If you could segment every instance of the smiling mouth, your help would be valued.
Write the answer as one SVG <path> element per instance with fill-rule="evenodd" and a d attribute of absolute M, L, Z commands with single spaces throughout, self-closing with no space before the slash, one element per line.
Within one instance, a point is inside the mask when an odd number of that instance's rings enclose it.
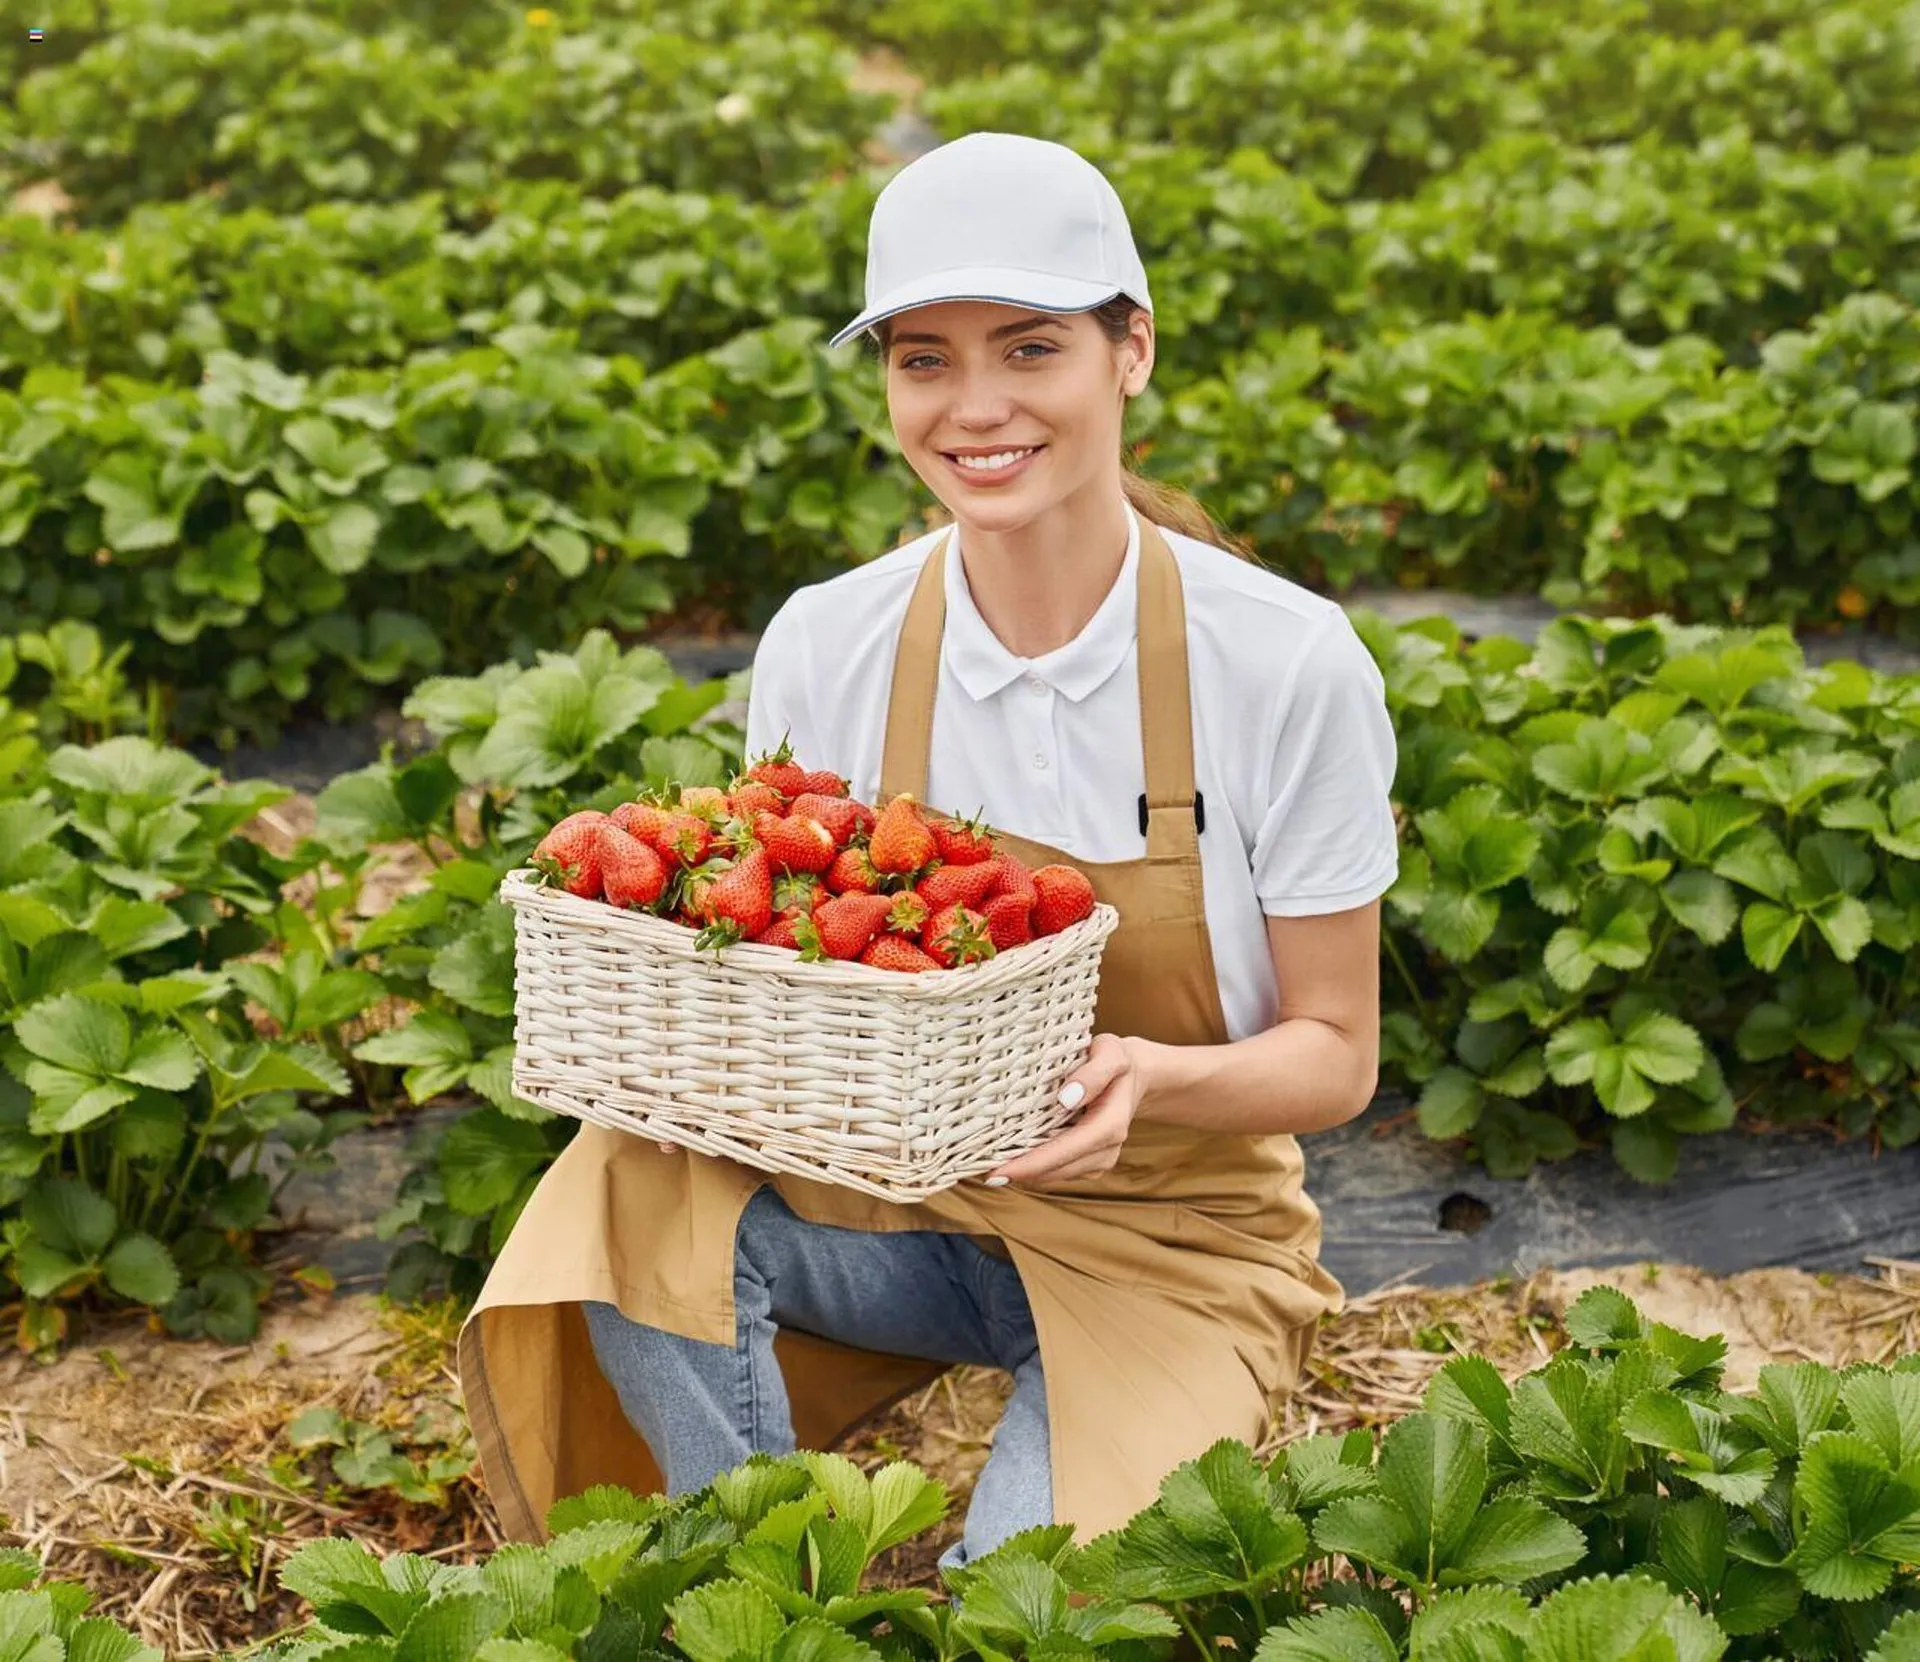
<path fill-rule="evenodd" d="M 1038 453 L 1045 446 L 1033 446 L 1010 449 L 984 455 L 962 455 L 950 452 L 940 452 L 946 459 L 969 472 L 990 473 L 999 472 Z"/>

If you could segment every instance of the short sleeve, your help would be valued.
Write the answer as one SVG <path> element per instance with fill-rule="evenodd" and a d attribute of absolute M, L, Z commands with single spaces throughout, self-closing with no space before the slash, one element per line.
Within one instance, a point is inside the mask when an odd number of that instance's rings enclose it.
<path fill-rule="evenodd" d="M 1309 916 L 1362 906 L 1390 888 L 1398 875 L 1398 840 L 1390 793 L 1397 766 L 1397 748 L 1380 670 L 1344 612 L 1334 611 L 1298 663 L 1273 740 L 1266 809 L 1250 853 L 1254 887 L 1268 916 Z"/>
<path fill-rule="evenodd" d="M 786 736 L 795 755 L 807 766 L 815 751 L 805 693 L 809 680 L 806 638 L 795 594 L 790 597 L 766 624 L 756 647 L 748 691 L 745 749 L 749 759 L 777 748 Z"/>

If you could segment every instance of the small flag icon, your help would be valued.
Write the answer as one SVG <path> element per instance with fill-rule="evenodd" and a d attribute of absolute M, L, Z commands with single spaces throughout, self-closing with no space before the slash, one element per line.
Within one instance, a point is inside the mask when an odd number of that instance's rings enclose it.
<path fill-rule="evenodd" d="M 29 28 L 29 39 L 33 42 L 39 42 L 43 40 L 43 31 L 39 28 Z"/>

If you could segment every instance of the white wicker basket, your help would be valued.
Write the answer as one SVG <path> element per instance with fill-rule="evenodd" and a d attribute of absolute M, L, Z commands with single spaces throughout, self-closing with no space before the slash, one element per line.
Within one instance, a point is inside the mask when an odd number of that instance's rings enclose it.
<path fill-rule="evenodd" d="M 1039 1143 L 1075 1116 L 1055 1101 L 1059 1083 L 1084 1059 L 1091 1033 L 1101 956 L 1119 915 L 1107 904 L 1064 931 L 976 964 L 909 975 L 849 962 L 809 963 L 784 949 L 741 942 L 717 955 L 695 949 L 691 928 L 537 884 L 525 869 L 508 874 L 499 891 L 516 919 L 515 1095 L 579 1119 L 896 1200 L 923 1199 Z"/>

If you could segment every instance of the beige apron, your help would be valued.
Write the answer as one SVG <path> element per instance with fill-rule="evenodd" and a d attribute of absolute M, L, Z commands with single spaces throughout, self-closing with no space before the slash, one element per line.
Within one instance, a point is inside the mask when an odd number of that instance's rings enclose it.
<path fill-rule="evenodd" d="M 1344 1307 L 1343 1287 L 1319 1265 L 1320 1212 L 1304 1191 L 1302 1157 L 1293 1135 L 1229 1135 L 1138 1118 L 1112 1172 L 1043 1189 L 966 1182 L 917 1203 L 884 1202 L 840 1187 L 656 1144 L 649 1138 L 585 1123 L 536 1188 L 459 1335 L 457 1366 L 487 1485 L 509 1539 L 540 1541 L 549 1505 L 598 1482 L 655 1494 L 665 1481 L 598 1367 L 578 1303 L 611 1301 L 633 1319 L 701 1341 L 734 1343 L 735 1228 L 750 1194 L 769 1182 L 803 1219 L 872 1231 L 939 1229 L 971 1234 L 1017 1265 L 1033 1311 L 1048 1396 L 1054 1516 L 1085 1542 L 1152 1503 L 1164 1474 L 1226 1435 L 1257 1444 L 1311 1352 L 1319 1317 Z M 1228 1042 L 1202 902 L 1182 588 L 1175 559 L 1157 528 L 1142 520 L 1139 566 L 1139 687 L 1150 829 L 1144 859 L 1092 864 L 1013 835 L 999 839 L 1029 862 L 1076 864 L 1121 916 L 1103 960 L 1095 1030 L 1183 1045 Z M 942 1375 L 950 1364 L 864 1351 L 786 1329 L 775 1338 L 799 1448 L 830 1449 L 883 1409 Z M 943 563 L 950 535 L 927 557 L 905 618 L 893 677 L 880 790 L 924 797 L 944 620 Z"/>

